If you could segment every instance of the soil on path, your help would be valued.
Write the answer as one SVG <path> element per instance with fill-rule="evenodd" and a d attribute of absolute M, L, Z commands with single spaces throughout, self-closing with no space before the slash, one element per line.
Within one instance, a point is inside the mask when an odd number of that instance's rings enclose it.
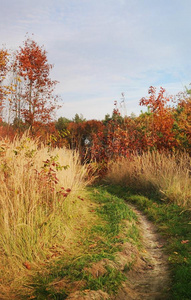
<path fill-rule="evenodd" d="M 116 254 L 116 263 L 113 263 L 113 267 L 117 268 L 124 271 L 126 265 L 132 262 L 133 266 L 130 271 L 126 271 L 127 278 L 117 295 L 113 296 L 113 297 L 102 291 L 88 291 L 84 293 L 78 291 L 70 295 L 67 299 L 74 300 L 100 300 L 104 299 L 119 300 L 169 300 L 170 274 L 168 267 L 168 259 L 163 250 L 164 241 L 162 239 L 153 223 L 147 219 L 145 215 L 133 206 L 128 204 L 132 210 L 134 210 L 138 217 L 138 221 L 141 233 L 143 247 L 142 251 L 138 251 L 135 246 L 128 242 L 123 245 L 123 251 Z M 103 260 L 103 261 L 96 263 L 92 269 L 92 274 L 101 275 L 103 266 L 108 263 Z M 133 262 L 132 257 L 134 257 Z"/>
<path fill-rule="evenodd" d="M 135 212 L 137 214 L 143 241 L 144 248 L 137 262 L 132 270 L 127 273 L 128 280 L 126 281 L 116 297 L 113 299 L 118 300 L 126 300 L 124 299 L 133 300 L 160 300 L 169 299 L 168 295 L 170 284 L 170 273 L 168 267 L 168 259 L 163 250 L 164 242 L 159 234 L 158 235 L 157 229 L 153 223 L 147 219 L 145 215 L 133 206 L 129 205 Z"/>

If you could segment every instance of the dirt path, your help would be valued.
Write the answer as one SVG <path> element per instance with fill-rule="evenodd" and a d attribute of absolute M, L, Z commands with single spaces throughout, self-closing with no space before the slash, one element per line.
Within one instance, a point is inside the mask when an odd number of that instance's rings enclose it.
<path fill-rule="evenodd" d="M 114 300 L 158 300 L 169 299 L 168 295 L 168 291 L 170 284 L 170 276 L 168 268 L 167 258 L 164 253 L 163 248 L 163 243 L 162 239 L 159 235 L 155 226 L 138 210 L 133 206 L 129 205 L 135 212 L 137 214 L 143 240 L 144 249 L 141 254 L 141 256 L 138 260 L 136 264 L 134 269 L 127 273 L 128 280 L 123 286 Z"/>
<path fill-rule="evenodd" d="M 163 249 L 163 241 L 161 237 L 157 232 L 157 230 L 153 223 L 148 220 L 143 213 L 142 213 L 133 206 L 128 204 L 132 210 L 138 215 L 138 221 L 141 232 L 143 247 L 140 253 L 135 246 L 128 242 L 124 244 L 122 252 L 116 253 L 116 263 L 113 262 L 115 268 L 123 270 L 125 266 L 132 261 L 134 261 L 132 269 L 126 271 L 127 280 L 123 285 L 116 296 L 111 297 L 106 293 L 100 290 L 98 291 L 87 291 L 83 293 L 79 291 L 71 294 L 67 299 L 74 300 L 106 300 L 110 299 L 115 300 L 169 300 L 168 292 L 170 284 L 170 274 L 168 268 L 168 261 Z M 95 274 L 100 274 L 104 265 L 104 260 L 95 264 L 93 269 Z"/>

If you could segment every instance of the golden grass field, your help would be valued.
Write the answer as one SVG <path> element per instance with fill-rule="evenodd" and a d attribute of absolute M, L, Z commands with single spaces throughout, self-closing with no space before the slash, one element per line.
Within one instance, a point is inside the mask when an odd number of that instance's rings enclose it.
<path fill-rule="evenodd" d="M 44 268 L 49 261 L 60 256 L 78 256 L 78 243 L 79 237 L 86 241 L 87 231 L 97 221 L 95 214 L 91 213 L 93 205 L 86 195 L 86 186 L 90 183 L 86 164 L 82 165 L 77 152 L 63 148 L 52 148 L 44 145 L 24 134 L 22 138 L 16 138 L 12 142 L 6 139 L 0 141 L 0 299 L 9 299 L 20 286 L 24 287 L 29 277 L 40 269 Z M 153 152 L 140 155 L 134 154 L 128 158 L 124 158 L 117 161 L 111 162 L 106 179 L 111 184 L 118 184 L 134 189 L 140 193 L 150 191 L 157 192 L 161 200 L 177 204 L 187 210 L 191 210 L 191 158 L 186 153 L 178 154 Z"/>
<path fill-rule="evenodd" d="M 88 208 L 88 202 L 83 201 L 84 188 L 87 184 L 86 173 L 86 166 L 81 166 L 78 153 L 65 149 L 51 149 L 31 139 L 25 134 L 21 139 L 17 138 L 12 142 L 5 140 L 0 140 L 0 258 L 0 278 L 1 292 L 8 286 L 15 285 L 15 281 L 19 281 L 24 276 L 25 272 L 33 266 L 37 267 L 52 256 L 60 254 L 65 251 L 76 251 L 72 245 L 77 236 L 76 228 L 81 228 L 81 235 L 91 222 L 91 217 Z"/>
<path fill-rule="evenodd" d="M 184 153 L 173 154 L 171 153 L 161 153 L 157 152 L 148 152 L 141 155 L 133 155 L 128 158 L 124 158 L 111 164 L 110 169 L 107 176 L 107 180 L 111 183 L 120 184 L 133 188 L 138 191 L 150 191 L 159 192 L 160 198 L 165 201 L 169 201 L 189 209 L 191 208 L 191 159 L 188 154 Z"/>

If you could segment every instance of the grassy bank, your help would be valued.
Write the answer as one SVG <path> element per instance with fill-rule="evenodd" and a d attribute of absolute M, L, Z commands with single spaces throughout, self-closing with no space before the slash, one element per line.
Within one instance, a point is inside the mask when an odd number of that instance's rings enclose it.
<path fill-rule="evenodd" d="M 146 153 L 141 156 L 136 156 L 114 163 L 111 167 L 106 181 L 110 184 L 105 187 L 109 192 L 135 204 L 140 209 L 144 211 L 148 216 L 158 227 L 166 242 L 165 249 L 168 255 L 169 264 L 171 269 L 172 278 L 171 299 L 182 300 L 187 300 L 191 299 L 191 215 L 190 211 L 191 205 L 191 179 L 190 175 L 191 165 L 191 161 L 189 156 L 185 154 L 166 154 L 157 152 L 155 153 Z"/>
<path fill-rule="evenodd" d="M 49 262 L 46 268 L 39 270 L 35 275 L 34 273 L 32 279 L 28 284 L 30 292 L 28 297 L 24 294 L 23 299 L 65 299 L 69 296 L 76 295 L 77 290 L 88 294 L 89 290 L 97 291 L 101 291 L 109 297 L 117 292 L 118 289 L 126 278 L 123 271 L 129 269 L 136 259 L 138 249 L 141 245 L 139 231 L 136 224 L 137 218 L 134 212 L 125 204 L 124 200 L 109 193 L 100 186 L 95 188 L 89 188 L 83 199 L 86 206 L 89 202 L 89 209 L 92 219 L 88 227 L 83 229 L 79 227 L 76 233 L 77 240 L 73 242 L 74 253 L 65 251 L 62 256 L 54 261 Z M 123 248 L 125 244 L 132 248 L 128 258 L 125 262 L 121 262 L 119 253 Z"/>

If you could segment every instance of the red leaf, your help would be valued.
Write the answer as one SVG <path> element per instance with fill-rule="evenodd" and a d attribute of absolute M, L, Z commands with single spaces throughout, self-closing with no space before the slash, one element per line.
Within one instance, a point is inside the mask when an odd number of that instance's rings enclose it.
<path fill-rule="evenodd" d="M 31 269 L 31 267 L 30 263 L 26 261 L 26 262 L 23 263 L 23 266 L 27 267 L 25 268 L 29 270 Z"/>
<path fill-rule="evenodd" d="M 189 243 L 189 240 L 183 240 L 182 239 L 181 244 L 185 244 Z"/>

